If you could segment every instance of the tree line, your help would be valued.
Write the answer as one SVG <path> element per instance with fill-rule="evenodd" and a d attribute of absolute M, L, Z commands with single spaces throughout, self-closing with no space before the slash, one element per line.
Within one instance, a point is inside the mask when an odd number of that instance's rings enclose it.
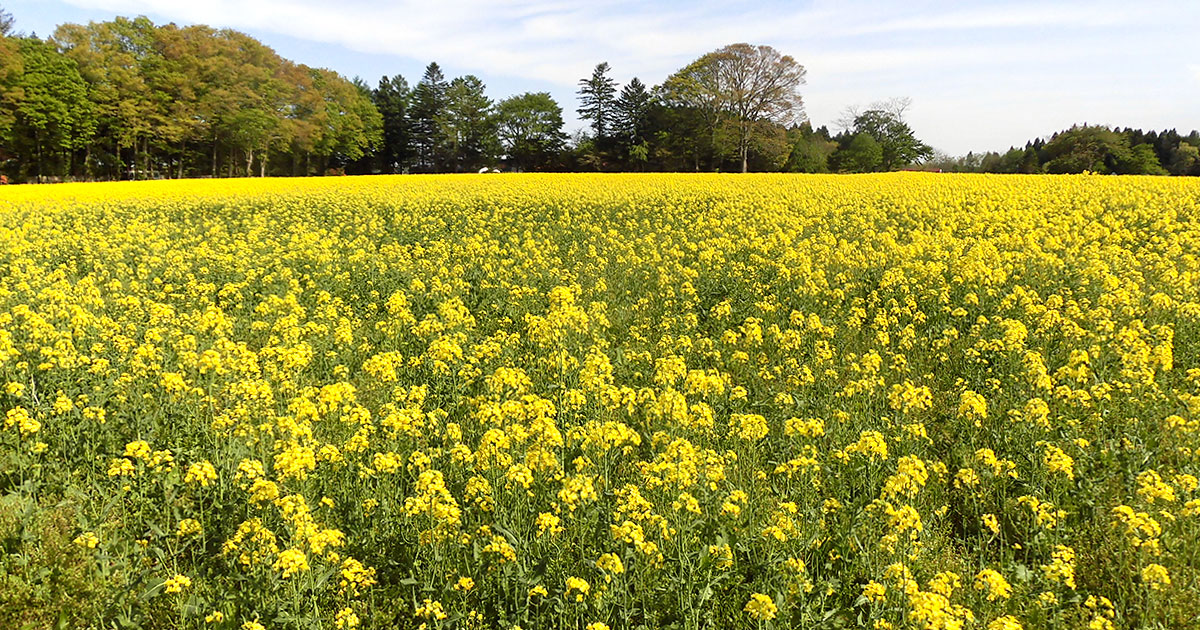
<path fill-rule="evenodd" d="M 1173 129 L 1160 131 L 1088 125 L 1079 125 L 1053 134 L 1047 139 L 1030 140 L 1022 148 L 1012 147 L 1006 152 L 969 153 L 961 157 L 936 156 L 926 164 L 948 172 L 1025 173 L 1078 173 L 1086 171 L 1105 174 L 1185 175 L 1200 176 L 1200 131 L 1193 130 L 1185 136 Z"/>
<path fill-rule="evenodd" d="M 359 159 L 378 148 L 380 116 L 364 86 L 349 81 L 332 71 L 293 63 L 251 37 L 235 31 L 204 26 L 156 26 L 144 17 L 83 25 L 63 24 L 47 39 L 13 35 L 11 18 L 4 18 L 0 39 L 0 138 L 4 172 L 22 180 L 69 179 L 112 179 L 317 173 L 329 165 Z"/>
<path fill-rule="evenodd" d="M 872 172 L 914 167 L 952 171 L 1021 172 L 1106 172 L 1199 174 L 1198 136 L 1078 127 L 1008 152 L 948 158 L 918 139 L 904 119 L 909 99 L 895 99 L 846 110 L 835 131 L 806 122 L 800 90 L 805 81 L 805 67 L 767 45 L 733 44 L 705 54 L 653 87 L 635 77 L 622 86 L 611 77 L 612 67 L 602 62 L 579 82 L 577 115 L 588 127 L 569 137 L 564 129 L 563 108 L 548 92 L 528 92 L 493 101 L 476 75 L 447 78 L 437 63 L 430 63 L 414 85 L 400 75 L 382 77 L 376 86 L 281 58 L 271 48 L 240 32 L 203 26 L 155 25 L 145 17 L 60 26 L 46 39 L 16 34 L 11 16 L 0 10 L 0 173 L 15 181 L 309 175 L 335 173 L 445 173 L 500 169 L 522 171 L 705 171 Z"/>

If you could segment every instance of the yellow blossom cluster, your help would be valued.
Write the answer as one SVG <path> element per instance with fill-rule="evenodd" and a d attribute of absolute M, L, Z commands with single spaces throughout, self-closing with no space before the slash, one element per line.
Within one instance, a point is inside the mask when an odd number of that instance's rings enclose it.
<path fill-rule="evenodd" d="M 48 555 L 66 564 L 41 573 L 87 579 L 64 622 L 87 628 L 74 611 L 118 611 L 139 627 L 433 628 L 830 627 L 1017 630 L 1164 626 L 1188 617 L 1200 577 L 1192 552 L 1200 542 L 1200 183 L 1184 178 L 1066 176 L 1016 177 L 900 173 L 856 176 L 584 175 L 425 176 L 7 186 L 0 194 L 0 474 L 0 525 L 20 515 L 9 556 L 33 563 Z M 39 579 L 30 567 L 11 577 L 0 566 L 0 585 Z"/>

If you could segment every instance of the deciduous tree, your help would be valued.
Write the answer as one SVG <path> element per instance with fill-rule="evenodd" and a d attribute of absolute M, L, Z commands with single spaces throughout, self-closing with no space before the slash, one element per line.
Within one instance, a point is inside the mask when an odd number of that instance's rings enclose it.
<path fill-rule="evenodd" d="M 730 140 L 722 143 L 740 160 L 743 173 L 747 171 L 749 154 L 756 133 L 769 129 L 763 122 L 787 126 L 803 118 L 803 102 L 798 90 L 805 80 L 806 69 L 791 57 L 780 53 L 771 47 L 738 43 L 708 53 L 668 79 L 665 85 L 671 100 L 694 108 L 705 116 L 715 136 L 723 126 L 735 132 L 723 135 Z"/>
<path fill-rule="evenodd" d="M 19 41 L 19 51 L 22 58 L 22 71 L 17 83 L 22 95 L 15 112 L 14 128 L 21 141 L 16 145 L 34 167 L 36 177 L 40 180 L 46 175 L 53 164 L 61 164 L 58 174 L 65 175 L 70 173 L 72 152 L 89 141 L 95 130 L 94 112 L 88 99 L 87 86 L 73 61 L 61 54 L 51 45 L 35 38 L 24 38 Z"/>
<path fill-rule="evenodd" d="M 933 152 L 929 146 L 917 140 L 912 130 L 901 118 L 903 109 L 890 111 L 885 108 L 873 108 L 857 115 L 854 120 L 853 132 L 856 136 L 865 133 L 871 136 L 881 148 L 881 158 L 880 167 L 884 170 L 892 170 L 932 156 Z"/>
<path fill-rule="evenodd" d="M 543 170 L 550 166 L 562 150 L 566 139 L 563 129 L 562 109 L 547 92 L 526 93 L 508 98 L 500 102 L 497 109 L 499 136 L 504 150 L 511 165 L 519 170 Z"/>

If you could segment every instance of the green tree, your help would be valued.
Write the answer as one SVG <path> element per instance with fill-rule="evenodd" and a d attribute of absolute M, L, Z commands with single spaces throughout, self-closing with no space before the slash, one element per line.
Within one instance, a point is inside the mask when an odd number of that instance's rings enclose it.
<path fill-rule="evenodd" d="M 1167 170 L 1162 167 L 1153 146 L 1143 143 L 1130 147 L 1127 154 L 1122 152 L 1115 166 L 1116 172 L 1123 174 L 1167 175 Z"/>
<path fill-rule="evenodd" d="M 100 136 L 108 140 L 113 161 L 108 165 L 118 176 L 139 174 L 133 169 L 140 160 L 142 176 L 149 170 L 149 144 L 154 127 L 166 114 L 160 110 L 146 79 L 146 69 L 159 62 L 157 49 L 154 43 L 154 24 L 144 17 L 130 19 L 119 17 L 111 22 L 91 23 L 86 26 L 68 24 L 58 27 L 52 41 L 77 63 L 80 73 L 87 82 L 97 110 Z M 129 162 L 125 162 L 123 153 L 129 149 Z"/>
<path fill-rule="evenodd" d="M 1200 147 L 1186 142 L 1181 142 L 1173 151 L 1169 165 L 1169 169 L 1172 174 L 1181 175 L 1200 175 Z"/>
<path fill-rule="evenodd" d="M 446 107 L 439 119 L 440 133 L 447 139 L 455 171 L 459 172 L 476 170 L 483 166 L 493 163 L 498 146 L 495 115 L 492 101 L 485 94 L 485 85 L 478 77 L 468 75 L 451 81 L 446 92 Z"/>
<path fill-rule="evenodd" d="M 233 70 L 229 79 L 229 96 L 233 110 L 226 109 L 219 122 L 223 137 L 229 142 L 231 151 L 229 166 L 231 174 L 237 169 L 232 153 L 239 153 L 246 164 L 242 173 L 246 176 L 253 176 L 255 157 L 259 158 L 259 172 L 264 175 L 272 149 L 287 145 L 292 127 L 284 123 L 290 106 L 294 99 L 294 84 L 288 80 L 293 64 L 282 59 L 271 48 L 244 34 L 231 32 L 227 35 L 233 42 Z"/>
<path fill-rule="evenodd" d="M 668 170 L 686 170 L 699 171 L 718 167 L 720 158 L 716 140 L 716 129 L 719 122 L 719 111 L 693 98 L 697 95 L 689 90 L 690 81 L 679 72 L 671 77 L 667 82 L 653 90 L 654 98 L 648 114 L 648 128 L 651 158 L 659 167 Z"/>
<path fill-rule="evenodd" d="M 601 62 L 595 66 L 591 77 L 580 80 L 578 94 L 581 105 L 576 111 L 582 119 L 591 121 L 590 125 L 595 139 L 600 142 L 610 137 L 613 127 L 616 122 L 616 82 L 607 75 L 610 70 L 608 62 Z"/>
<path fill-rule="evenodd" d="M 696 171 L 701 170 L 701 163 L 712 160 L 718 150 L 717 134 L 724 114 L 721 96 L 716 87 L 718 83 L 715 64 L 707 62 L 706 56 L 689 64 L 666 79 L 658 91 L 659 101 L 665 105 L 660 122 L 659 144 L 674 157 L 690 162 Z"/>
<path fill-rule="evenodd" d="M 829 171 L 829 158 L 837 149 L 838 145 L 829 138 L 827 131 L 814 131 L 810 123 L 806 121 L 800 125 L 789 130 L 787 137 L 790 143 L 790 151 L 784 169 L 789 172 L 822 173 Z"/>
<path fill-rule="evenodd" d="M 406 168 L 411 157 L 410 135 L 408 115 L 412 97 L 412 93 L 406 80 L 400 74 L 392 77 L 383 76 L 372 94 L 373 100 L 380 113 L 382 121 L 382 144 L 379 152 L 384 172 L 391 173 L 401 172 Z"/>
<path fill-rule="evenodd" d="M 788 126 L 803 117 L 803 102 L 798 90 L 805 80 L 806 69 L 789 56 L 783 55 L 770 46 L 754 46 L 738 42 L 703 56 L 668 79 L 664 86 L 669 95 L 668 100 L 692 108 L 703 116 L 717 141 L 717 145 L 741 161 L 742 173 L 748 170 L 750 149 L 755 143 L 768 144 L 770 139 L 761 134 L 777 134 L 777 128 L 769 124 Z"/>
<path fill-rule="evenodd" d="M 241 76 L 238 52 L 242 47 L 240 35 L 232 31 L 218 31 L 206 26 L 190 26 L 178 30 L 176 45 L 165 47 L 164 55 L 179 64 L 181 73 L 188 86 L 181 97 L 186 101 L 181 106 L 187 113 L 188 118 L 182 122 L 187 128 L 182 140 L 185 149 L 188 142 L 202 145 L 193 157 L 195 173 L 205 172 L 214 177 L 218 175 L 223 146 L 224 135 L 229 129 L 223 122 L 234 117 L 239 109 L 242 99 L 237 97 L 241 90 L 236 79 Z M 208 168 L 201 167 L 206 161 Z"/>
<path fill-rule="evenodd" d="M 648 145 L 647 140 L 650 134 L 650 113 L 653 97 L 651 93 L 638 78 L 634 77 L 622 89 L 614 105 L 614 134 L 630 160 L 643 165 L 648 161 Z M 641 147 L 635 155 L 634 147 Z"/>
<path fill-rule="evenodd" d="M 1047 143 L 1044 149 L 1047 159 L 1045 170 L 1050 173 L 1077 173 L 1085 171 L 1109 174 L 1154 174 L 1163 172 L 1152 146 L 1141 143 L 1136 151 L 1129 146 L 1129 137 L 1104 126 L 1076 126 L 1057 134 Z"/>
<path fill-rule="evenodd" d="M 0 37 L 6 37 L 14 33 L 15 26 L 15 21 L 12 14 L 0 7 Z"/>
<path fill-rule="evenodd" d="M 228 135 L 234 146 L 238 147 L 242 152 L 246 161 L 245 172 L 246 176 L 252 176 L 255 151 L 260 149 L 264 152 L 268 151 L 272 141 L 281 131 L 280 122 L 266 111 L 259 108 L 248 108 L 239 110 L 231 117 L 225 121 L 229 131 Z M 260 154 L 260 165 L 264 170 L 268 157 Z"/>
<path fill-rule="evenodd" d="M 438 63 L 429 63 L 413 94 L 410 125 L 417 169 L 426 172 L 445 170 L 448 161 L 445 148 L 446 143 L 438 120 L 442 117 L 446 106 L 448 85 Z"/>
<path fill-rule="evenodd" d="M 918 140 L 909 126 L 904 122 L 899 113 L 876 107 L 861 113 L 854 118 L 853 131 L 855 136 L 865 133 L 871 136 L 879 146 L 881 151 L 881 160 L 879 166 L 883 170 L 893 170 L 933 156 L 932 148 Z"/>
<path fill-rule="evenodd" d="M 510 164 L 518 170 L 544 170 L 552 166 L 562 152 L 566 138 L 563 129 L 562 109 L 547 92 L 538 92 L 512 96 L 500 102 L 497 111 L 499 137 Z"/>
<path fill-rule="evenodd" d="M 294 174 L 300 171 L 301 155 L 304 163 L 303 173 L 312 174 L 311 159 L 322 140 L 325 117 L 329 115 L 325 94 L 317 86 L 318 79 L 311 68 L 305 65 L 286 62 L 280 66 L 277 76 L 284 86 L 284 100 L 276 104 L 275 115 L 280 121 L 280 132 L 273 140 L 273 154 L 280 158 L 286 157 L 289 164 L 283 172 Z M 268 159 L 264 159 L 260 164 L 260 172 L 266 168 Z"/>
<path fill-rule="evenodd" d="M 32 157 L 35 177 L 40 181 L 48 174 L 52 165 L 61 164 L 58 174 L 67 175 L 71 172 L 71 156 L 74 150 L 81 148 L 90 140 L 95 130 L 94 112 L 88 99 L 87 86 L 73 61 L 60 53 L 51 45 L 35 38 L 24 38 L 19 41 L 19 50 L 22 60 L 22 72 L 17 82 L 22 95 L 15 112 L 14 130 L 20 141 L 15 144 L 25 154 L 27 164 Z"/>
<path fill-rule="evenodd" d="M 871 172 L 879 169 L 883 162 L 883 148 L 870 133 L 860 132 L 853 137 L 845 148 L 838 151 L 833 157 L 833 161 L 835 169 L 842 172 Z"/>
<path fill-rule="evenodd" d="M 10 146 L 12 141 L 11 134 L 17 108 L 22 99 L 22 91 L 19 84 L 23 69 L 22 57 L 17 39 L 0 34 L 0 165 L 6 158 L 6 153 L 3 147 Z"/>
<path fill-rule="evenodd" d="M 312 69 L 314 89 L 324 96 L 325 110 L 314 152 L 323 158 L 327 166 L 331 163 L 341 167 L 361 159 L 380 145 L 382 134 L 382 117 L 371 101 L 369 88 L 359 81 L 349 81 L 330 69 Z"/>

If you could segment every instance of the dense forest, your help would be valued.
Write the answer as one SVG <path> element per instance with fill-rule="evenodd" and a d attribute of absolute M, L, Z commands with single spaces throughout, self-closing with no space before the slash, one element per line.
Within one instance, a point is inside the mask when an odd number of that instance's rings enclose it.
<path fill-rule="evenodd" d="M 4 19 L 0 32 L 0 155 L 5 173 L 17 180 L 157 178 L 161 177 L 307 174 L 322 172 L 327 166 L 357 160 L 379 147 L 381 119 L 367 88 L 333 72 L 287 61 L 257 40 L 232 30 L 217 30 L 204 26 L 157 26 L 144 17 L 134 19 L 118 18 L 110 22 L 60 26 L 48 40 L 12 35 L 12 19 Z"/>
<path fill-rule="evenodd" d="M 475 172 L 484 169 L 531 171 L 717 171 L 866 172 L 909 168 L 969 172 L 1036 173 L 1082 172 L 1200 175 L 1200 134 L 1079 126 L 1006 152 L 944 157 L 916 137 L 904 118 L 908 99 L 890 99 L 863 109 L 847 109 L 835 132 L 805 122 L 799 90 L 806 72 L 795 60 L 768 47 L 734 44 L 706 54 L 653 87 L 636 78 L 620 87 L 605 62 L 579 81 L 577 114 L 589 126 L 569 137 L 564 130 L 563 109 L 547 92 L 525 93 L 494 101 L 478 76 L 447 78 L 434 62 L 414 85 L 399 75 L 382 78 L 376 86 L 284 59 L 264 44 L 238 31 L 201 26 L 156 25 L 145 17 L 60 26 L 46 39 L 18 34 L 11 16 L 0 9 L 0 172 L 7 181 L 44 181 L 381 173 Z"/>

